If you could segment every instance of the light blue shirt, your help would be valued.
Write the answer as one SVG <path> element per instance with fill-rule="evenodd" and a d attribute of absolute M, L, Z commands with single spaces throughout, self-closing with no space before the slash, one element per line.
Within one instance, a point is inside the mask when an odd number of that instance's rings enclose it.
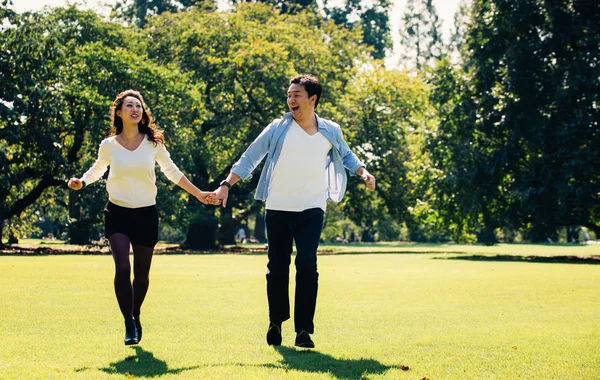
<path fill-rule="evenodd" d="M 293 120 L 291 113 L 286 113 L 281 119 L 277 119 L 270 123 L 252 143 L 230 170 L 243 180 L 251 179 L 253 171 L 263 159 L 267 155 L 255 194 L 255 199 L 265 201 L 267 197 L 273 171 L 278 160 L 286 135 Z M 361 167 L 365 166 L 351 150 L 343 137 L 341 129 L 337 123 L 316 116 L 319 132 L 331 143 L 332 148 L 328 154 L 324 170 L 326 171 L 328 183 L 327 191 L 328 201 L 340 202 L 344 195 L 347 183 L 346 167 L 352 176 Z"/>

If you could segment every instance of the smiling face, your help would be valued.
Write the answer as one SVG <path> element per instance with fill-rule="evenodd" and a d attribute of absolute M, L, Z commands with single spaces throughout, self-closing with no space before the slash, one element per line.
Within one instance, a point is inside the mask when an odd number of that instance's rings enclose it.
<path fill-rule="evenodd" d="M 132 124 L 137 125 L 141 122 L 144 112 L 142 104 L 140 100 L 133 96 L 128 96 L 124 98 L 122 105 L 120 109 L 116 111 L 117 116 L 121 118 L 124 124 Z"/>
<path fill-rule="evenodd" d="M 309 97 L 308 93 L 303 85 L 294 83 L 290 85 L 288 92 L 287 103 L 295 121 L 305 120 L 314 116 L 315 104 L 317 97 L 316 95 Z"/>

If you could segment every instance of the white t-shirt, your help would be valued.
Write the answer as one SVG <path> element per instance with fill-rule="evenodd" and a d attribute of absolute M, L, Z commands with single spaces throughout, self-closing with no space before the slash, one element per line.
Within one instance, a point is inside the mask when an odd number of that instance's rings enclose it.
<path fill-rule="evenodd" d="M 292 211 L 302 211 L 312 208 L 326 209 L 327 191 L 326 161 L 328 153 L 332 148 L 331 143 L 319 132 L 311 136 L 304 131 L 294 120 L 289 128 L 283 144 L 279 158 L 273 172 L 266 202 L 266 208 L 271 210 Z"/>
<path fill-rule="evenodd" d="M 102 177 L 110 165 L 110 170 L 106 185 L 109 196 L 109 201 L 122 207 L 135 208 L 150 206 L 156 204 L 157 189 L 155 183 L 156 179 L 155 172 L 155 161 L 159 164 L 162 171 L 168 179 L 175 183 L 179 182 L 184 175 L 172 161 L 169 153 L 163 144 L 159 143 L 155 145 L 145 137 L 139 146 L 133 152 L 127 149 L 116 140 L 116 136 L 111 136 L 102 141 L 99 148 L 98 158 L 92 167 L 81 178 L 88 185 L 96 181 Z"/>

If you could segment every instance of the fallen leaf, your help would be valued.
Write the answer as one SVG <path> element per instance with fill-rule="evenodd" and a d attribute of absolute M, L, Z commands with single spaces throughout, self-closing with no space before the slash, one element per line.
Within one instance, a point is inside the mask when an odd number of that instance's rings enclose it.
<path fill-rule="evenodd" d="M 130 378 L 134 378 L 135 376 L 127 372 L 125 373 L 126 377 Z"/>
<path fill-rule="evenodd" d="M 409 367 L 405 365 L 401 365 L 401 370 L 405 371 L 409 370 Z"/>
<path fill-rule="evenodd" d="M 431 380 L 431 379 L 427 377 L 424 377 L 420 380 Z"/>
<path fill-rule="evenodd" d="M 515 350 L 517 350 L 518 347 L 515 345 L 511 347 Z"/>

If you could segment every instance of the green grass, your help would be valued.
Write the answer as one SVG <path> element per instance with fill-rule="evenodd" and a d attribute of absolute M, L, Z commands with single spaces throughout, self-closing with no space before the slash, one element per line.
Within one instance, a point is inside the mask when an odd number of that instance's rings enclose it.
<path fill-rule="evenodd" d="M 435 253 L 319 255 L 320 286 L 314 338 L 317 348 L 312 351 L 293 349 L 293 322 L 284 323 L 284 343 L 278 350 L 266 345 L 264 338 L 268 321 L 265 288 L 266 255 L 155 255 L 151 277 L 151 288 L 143 308 L 144 340 L 137 347 L 124 347 L 122 322 L 112 288 L 113 263 L 109 255 L 0 256 L 0 378 L 102 378 L 151 377 L 209 379 L 467 379 L 600 379 L 600 265 L 483 260 L 441 260 L 436 258 L 477 255 L 545 255 L 590 256 L 599 254 L 596 247 L 505 246 L 485 247 L 445 246 L 379 246 L 366 249 L 370 252 L 417 250 Z"/>

